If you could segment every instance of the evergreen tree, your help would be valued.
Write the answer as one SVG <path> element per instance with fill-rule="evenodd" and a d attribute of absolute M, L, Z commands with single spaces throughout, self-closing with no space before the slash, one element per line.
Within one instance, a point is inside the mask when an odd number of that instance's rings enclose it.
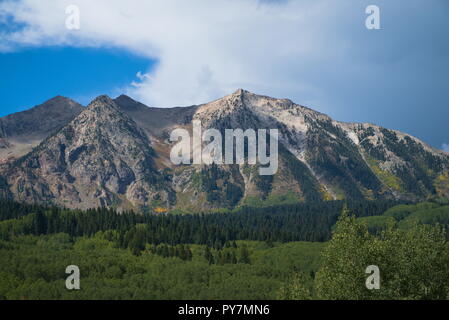
<path fill-rule="evenodd" d="M 203 255 L 205 259 L 206 259 L 209 264 L 210 265 L 214 263 L 214 257 L 211 252 L 209 247 L 207 245 L 205 248 L 204 255 Z"/>

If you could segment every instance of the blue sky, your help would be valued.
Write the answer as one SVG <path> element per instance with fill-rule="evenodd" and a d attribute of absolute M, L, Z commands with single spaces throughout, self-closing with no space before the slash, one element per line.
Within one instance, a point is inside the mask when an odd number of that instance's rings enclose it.
<path fill-rule="evenodd" d="M 119 87 L 125 87 L 135 79 L 137 72 L 148 70 L 153 65 L 153 61 L 143 57 L 139 57 L 122 50 L 112 49 L 77 48 L 63 47 L 49 48 L 29 48 L 14 52 L 0 53 L 0 85 L 1 105 L 0 116 L 23 110 L 47 100 L 57 95 L 67 96 L 86 106 L 95 96 L 103 94 L 114 96 L 121 94 Z"/>
<path fill-rule="evenodd" d="M 238 1 L 166 0 L 141 1 L 99 0 L 56 1 L 48 0 L 0 0 L 0 116 L 30 107 L 59 94 L 70 97 L 84 104 L 99 94 L 117 95 L 124 93 L 151 106 L 170 107 L 207 102 L 242 88 L 261 94 L 290 99 L 343 121 L 369 122 L 410 133 L 439 148 L 449 144 L 449 0 L 361 0 L 345 1 L 323 0 L 308 1 L 242 0 Z M 367 30 L 365 26 L 365 8 L 373 3 L 381 9 L 381 30 Z M 80 7 L 81 30 L 67 30 L 65 7 L 75 3 Z"/>

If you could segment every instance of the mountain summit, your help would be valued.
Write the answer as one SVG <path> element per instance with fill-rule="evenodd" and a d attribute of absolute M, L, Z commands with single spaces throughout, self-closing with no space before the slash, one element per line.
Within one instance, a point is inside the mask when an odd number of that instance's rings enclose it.
<path fill-rule="evenodd" d="M 31 109 L 0 118 L 0 163 L 5 161 L 9 158 L 17 158 L 24 155 L 29 152 L 44 139 L 51 134 L 58 130 L 83 111 L 84 107 L 72 100 L 61 96 L 57 96 Z"/>
<path fill-rule="evenodd" d="M 432 148 L 418 139 L 404 133 L 370 124 L 338 122 L 323 114 L 285 99 L 276 99 L 240 89 L 226 97 L 201 105 L 179 108 L 152 108 L 123 95 L 113 100 L 106 96 L 97 97 L 86 109 L 67 98 L 58 97 L 29 111 L 0 119 L 2 125 L 3 151 L 16 152 L 15 156 L 5 160 L 0 169 L 2 193 L 14 199 L 27 202 L 50 203 L 72 208 L 91 208 L 101 206 L 146 210 L 162 207 L 166 209 L 178 208 L 188 212 L 255 203 L 263 198 L 278 201 L 318 201 L 334 199 L 403 199 L 416 200 L 449 195 L 449 154 Z M 248 165 L 176 166 L 168 160 L 172 144 L 168 139 L 172 130 L 179 128 L 192 130 L 192 120 L 200 120 L 204 128 L 227 129 L 279 129 L 279 171 L 273 176 L 259 176 L 257 166 Z M 10 146 L 20 140 L 26 142 L 27 136 L 35 142 L 19 152 Z M 22 127 L 12 130 L 17 122 L 23 123 Z"/>

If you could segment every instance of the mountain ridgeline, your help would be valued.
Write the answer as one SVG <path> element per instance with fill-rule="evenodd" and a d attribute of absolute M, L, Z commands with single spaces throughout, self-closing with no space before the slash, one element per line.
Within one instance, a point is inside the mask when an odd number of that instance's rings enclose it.
<path fill-rule="evenodd" d="M 414 137 L 401 132 L 365 123 L 346 123 L 335 121 L 328 116 L 286 100 L 257 95 L 241 89 L 231 95 L 202 105 L 179 108 L 156 108 L 148 107 L 126 96 L 113 99 L 101 95 L 85 108 L 68 98 L 58 97 L 27 111 L 0 118 L 0 195 L 4 198 L 27 203 L 47 204 L 79 209 L 110 207 L 124 210 L 157 211 L 180 210 L 184 212 L 194 212 L 248 205 L 287 203 L 302 201 L 381 199 L 394 199 L 414 201 L 449 196 L 449 154 L 435 149 Z M 260 176 L 257 165 L 173 165 L 170 159 L 170 150 L 174 144 L 168 140 L 173 129 L 182 128 L 192 131 L 193 120 L 200 120 L 204 129 L 279 129 L 279 169 L 274 176 Z"/>

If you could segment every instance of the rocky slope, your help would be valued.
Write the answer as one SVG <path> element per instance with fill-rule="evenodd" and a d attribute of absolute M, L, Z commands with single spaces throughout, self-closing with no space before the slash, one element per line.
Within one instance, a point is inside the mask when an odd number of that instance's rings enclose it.
<path fill-rule="evenodd" d="M 67 207 L 84 209 L 103 206 L 113 206 L 125 208 L 145 207 L 154 202 L 158 201 L 165 206 L 170 205 L 170 189 L 162 175 L 155 170 L 154 161 L 155 154 L 145 133 L 125 114 L 121 112 L 110 98 L 101 95 L 74 119 L 57 133 L 49 137 L 30 153 L 7 166 L 4 173 L 11 193 L 16 201 L 54 203 Z"/>
<path fill-rule="evenodd" d="M 48 133 L 46 140 L 20 159 L 6 162 L 1 169 L 3 193 L 17 200 L 29 202 L 49 202 L 73 208 L 87 208 L 99 206 L 109 206 L 152 210 L 157 207 L 166 209 L 179 208 L 185 211 L 194 211 L 256 203 L 263 199 L 274 201 L 314 201 L 345 198 L 360 199 L 390 198 L 419 199 L 449 195 L 449 155 L 433 148 L 409 135 L 370 124 L 344 123 L 333 120 L 328 116 L 284 99 L 275 99 L 240 90 L 233 94 L 203 105 L 170 109 L 150 108 L 125 96 L 112 100 L 104 96 L 98 98 L 55 134 Z M 279 169 L 274 176 L 259 176 L 257 165 L 190 165 L 174 166 L 169 159 L 170 148 L 174 145 L 167 139 L 174 128 L 183 128 L 192 131 L 192 120 L 201 120 L 203 128 L 230 129 L 279 129 Z"/>
<path fill-rule="evenodd" d="M 79 104 L 72 100 L 61 96 L 58 96 L 50 100 L 29 110 L 13 114 L 0 119 L 0 163 L 25 155 L 52 133 L 60 129 L 82 112 L 84 108 Z"/>

